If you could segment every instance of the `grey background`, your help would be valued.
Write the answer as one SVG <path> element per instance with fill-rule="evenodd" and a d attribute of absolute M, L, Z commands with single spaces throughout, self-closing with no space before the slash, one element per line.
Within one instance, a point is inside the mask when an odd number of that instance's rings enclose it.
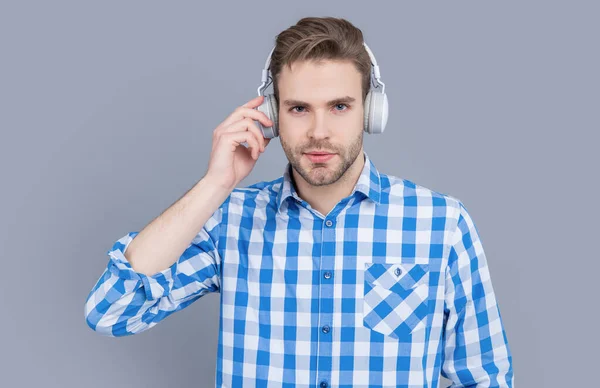
<path fill-rule="evenodd" d="M 598 355 L 598 224 L 599 36 L 598 3 L 579 1 L 427 2 L 385 2 L 376 7 L 363 2 L 250 2 L 222 3 L 137 1 L 115 2 L 12 2 L 0 5 L 0 82 L 1 254 L 0 387 L 213 387 L 219 308 L 217 294 L 208 295 L 144 333 L 117 339 L 100 336 L 86 325 L 83 314 L 85 298 L 107 264 L 106 252 L 124 233 L 141 229 L 201 178 L 207 168 L 212 130 L 235 108 L 256 95 L 261 71 L 276 34 L 304 16 L 343 16 L 361 28 L 378 61 L 390 102 L 390 116 L 385 134 L 365 137 L 365 148 L 380 170 L 460 198 L 470 211 L 481 234 L 514 359 L 517 387 L 574 387 L 594 385 Z M 281 176 L 286 160 L 278 139 L 273 141 L 243 185 Z"/>

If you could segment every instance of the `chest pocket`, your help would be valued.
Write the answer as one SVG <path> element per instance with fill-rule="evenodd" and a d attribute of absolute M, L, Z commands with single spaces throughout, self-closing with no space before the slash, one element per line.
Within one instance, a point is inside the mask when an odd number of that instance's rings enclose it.
<path fill-rule="evenodd" d="M 375 263 L 365 263 L 364 276 L 363 325 L 372 330 L 397 339 L 404 339 L 416 331 L 426 326 L 428 313 L 429 273 L 428 264 L 400 263 Z"/>

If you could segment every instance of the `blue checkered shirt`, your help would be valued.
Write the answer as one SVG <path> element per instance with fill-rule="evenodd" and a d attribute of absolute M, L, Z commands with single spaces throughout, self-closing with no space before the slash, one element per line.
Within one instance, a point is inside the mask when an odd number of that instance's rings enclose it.
<path fill-rule="evenodd" d="M 325 216 L 298 196 L 291 179 L 289 162 L 280 178 L 233 190 L 173 265 L 151 277 L 134 271 L 123 254 L 138 232 L 131 232 L 116 241 L 108 253 L 108 265 L 88 296 L 85 308 L 86 323 L 94 330 L 106 336 L 123 336 L 141 333 L 210 292 L 219 292 L 221 310 L 217 352 L 216 387 L 438 387 L 441 374 L 454 382 L 453 387 L 513 387 L 512 359 L 481 241 L 472 218 L 459 199 L 378 171 L 365 152 L 365 165 L 352 193 L 341 201 Z"/>

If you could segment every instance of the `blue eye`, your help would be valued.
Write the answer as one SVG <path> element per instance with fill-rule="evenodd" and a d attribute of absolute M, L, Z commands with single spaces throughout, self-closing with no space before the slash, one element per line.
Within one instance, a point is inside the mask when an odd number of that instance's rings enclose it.
<path fill-rule="evenodd" d="M 301 113 L 305 111 L 303 110 L 299 111 L 294 109 L 297 109 L 295 108 L 305 109 L 305 107 L 303 106 L 295 106 L 291 108 L 288 110 L 296 113 Z M 346 104 L 342 103 L 338 104 L 336 104 L 335 107 L 337 107 L 342 106 L 347 108 L 345 109 L 338 109 L 340 112 L 348 109 L 350 107 Z"/>

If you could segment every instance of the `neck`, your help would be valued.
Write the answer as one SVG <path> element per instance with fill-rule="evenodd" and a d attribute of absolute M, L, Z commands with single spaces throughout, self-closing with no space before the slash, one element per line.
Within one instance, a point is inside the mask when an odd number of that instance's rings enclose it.
<path fill-rule="evenodd" d="M 292 168 L 292 176 L 293 182 L 299 197 L 307 202 L 316 210 L 325 216 L 344 198 L 349 196 L 357 183 L 365 163 L 365 158 L 362 149 L 358 157 L 339 180 L 329 185 L 323 186 L 313 186 L 309 184 Z"/>

